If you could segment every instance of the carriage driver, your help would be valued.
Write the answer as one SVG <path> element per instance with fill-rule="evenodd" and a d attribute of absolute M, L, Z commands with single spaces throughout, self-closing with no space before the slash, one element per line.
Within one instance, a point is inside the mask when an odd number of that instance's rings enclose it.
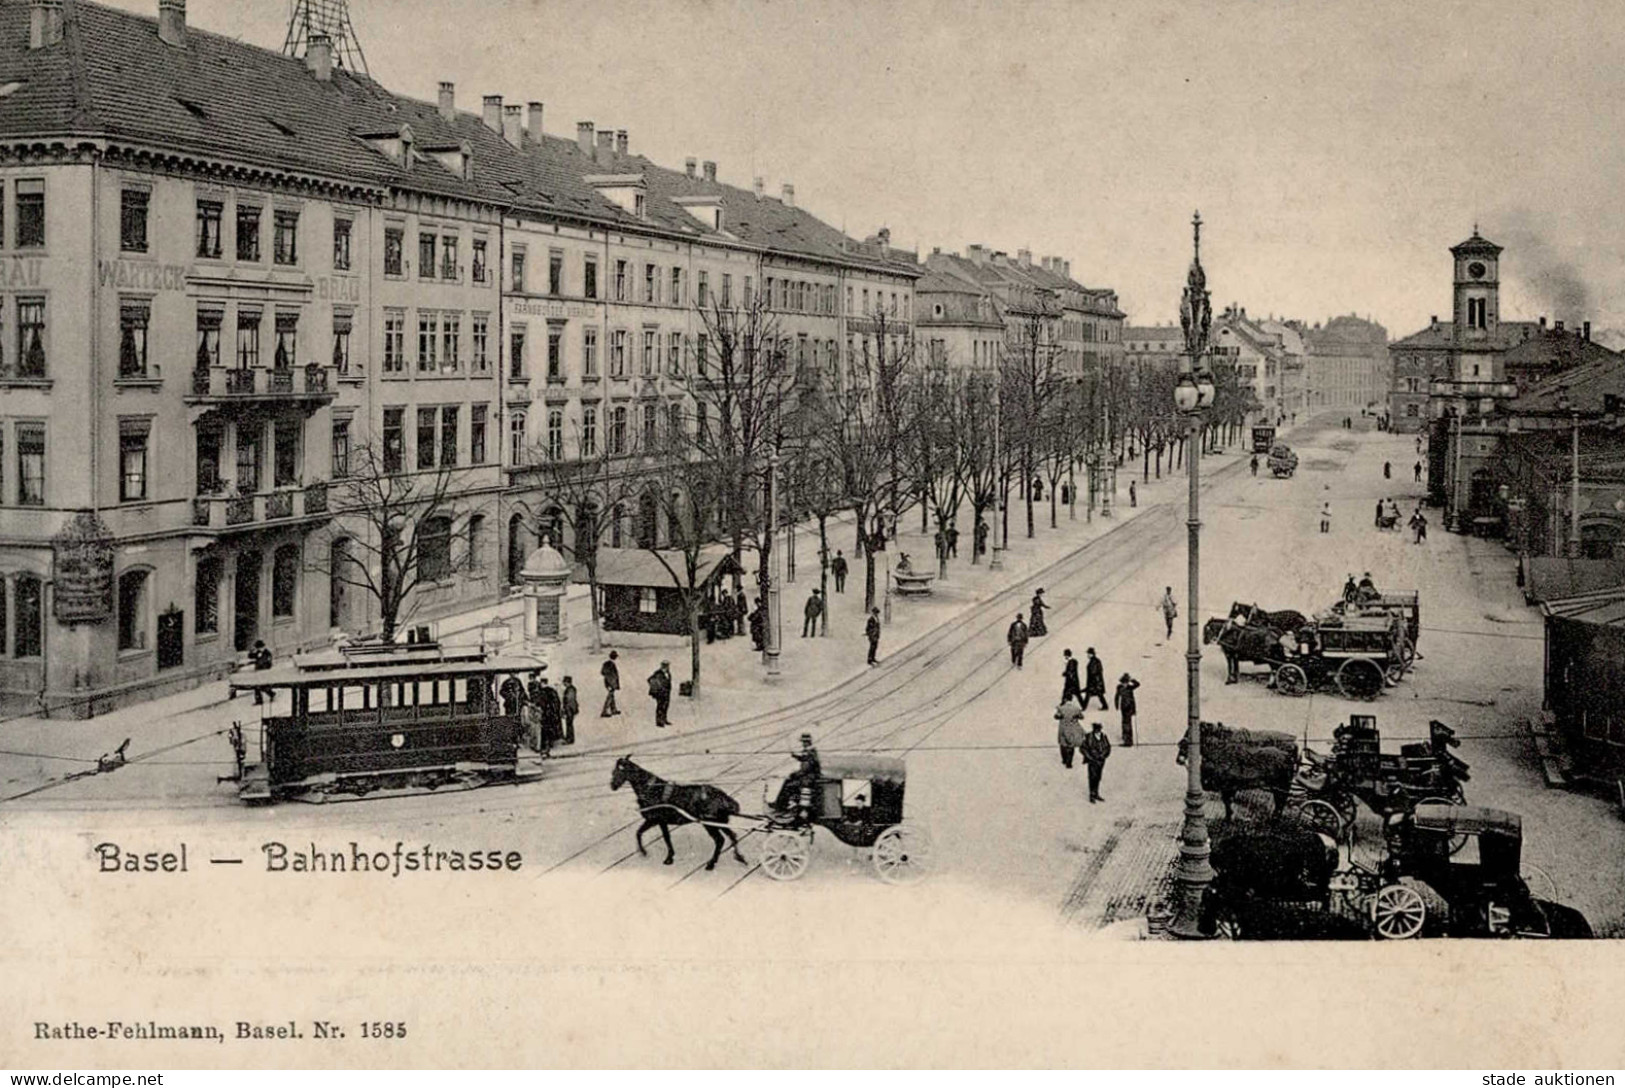
<path fill-rule="evenodd" d="M 778 812 L 788 814 L 798 802 L 800 791 L 803 786 L 815 787 L 821 779 L 821 763 L 811 734 L 803 733 L 800 738 L 801 750 L 790 754 L 799 762 L 799 768 L 785 779 L 774 805 Z"/>

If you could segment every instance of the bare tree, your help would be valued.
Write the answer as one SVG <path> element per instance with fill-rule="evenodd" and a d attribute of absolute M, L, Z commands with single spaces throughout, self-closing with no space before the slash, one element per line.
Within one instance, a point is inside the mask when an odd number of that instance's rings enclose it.
<path fill-rule="evenodd" d="M 930 360 L 915 376 L 917 421 L 912 433 L 915 469 L 913 490 L 920 498 L 922 513 L 929 509 L 935 517 L 937 538 L 943 542 L 938 557 L 938 576 L 946 578 L 948 554 L 946 544 L 949 529 L 957 519 L 958 510 L 970 486 L 963 448 L 973 428 L 986 425 L 986 421 L 975 419 L 970 410 L 966 375 L 953 369 L 946 358 Z"/>
<path fill-rule="evenodd" d="M 1019 466 L 1022 493 L 1025 499 L 1027 536 L 1031 538 L 1035 531 L 1032 483 L 1048 418 L 1052 413 L 1062 385 L 1062 378 L 1057 364 L 1058 346 L 1048 334 L 1049 315 L 1043 309 L 1035 308 L 1021 316 L 1016 343 L 1005 345 L 1003 367 L 1005 416 L 1011 425 L 1012 460 Z"/>
<path fill-rule="evenodd" d="M 415 590 L 442 582 L 473 568 L 479 548 L 470 535 L 471 518 L 482 515 L 484 507 L 464 501 L 466 470 L 444 465 L 407 471 L 397 448 L 383 450 L 371 443 L 351 448 L 345 473 L 332 480 L 330 501 L 337 518 L 322 532 L 328 546 L 318 551 L 331 557 L 325 572 L 333 581 L 367 594 L 377 602 L 384 642 L 393 642 L 398 628 L 416 606 Z"/>

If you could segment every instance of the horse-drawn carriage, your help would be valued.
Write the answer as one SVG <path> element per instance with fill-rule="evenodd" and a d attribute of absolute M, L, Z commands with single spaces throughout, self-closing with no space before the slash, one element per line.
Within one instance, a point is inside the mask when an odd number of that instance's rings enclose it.
<path fill-rule="evenodd" d="M 1332 605 L 1329 611 L 1335 614 L 1362 616 L 1383 615 L 1397 615 L 1403 619 L 1406 637 L 1413 656 L 1419 641 L 1420 625 L 1420 607 L 1419 594 L 1413 592 L 1408 594 L 1385 594 L 1358 596 L 1351 601 L 1341 601 Z"/>
<path fill-rule="evenodd" d="M 887 883 L 910 884 L 928 875 L 933 857 L 932 840 L 923 826 L 904 822 L 905 764 L 900 758 L 855 754 L 823 760 L 816 781 L 802 781 L 786 807 L 775 809 L 771 801 L 784 783 L 770 780 L 763 789 L 770 815 L 742 815 L 736 800 L 715 786 L 674 784 L 640 767 L 627 756 L 617 762 L 611 781 L 612 790 L 630 784 L 645 822 L 637 830 L 638 850 L 644 852 L 642 836 L 650 828 L 660 829 L 667 848 L 666 865 L 675 857 L 668 828 L 694 822 L 704 827 L 714 843 L 714 853 L 705 867 L 712 870 L 728 842 L 739 861 L 738 836 L 729 825 L 730 817 L 757 823 L 761 841 L 757 862 L 762 872 L 774 880 L 789 881 L 804 875 L 811 863 L 814 828 L 821 827 L 849 846 L 867 849 L 876 874 Z"/>
<path fill-rule="evenodd" d="M 1334 730 L 1334 747 L 1328 757 L 1305 747 L 1304 760 L 1293 785 L 1301 816 L 1311 825 L 1339 838 L 1352 829 L 1359 802 L 1384 819 L 1422 804 L 1465 805 L 1464 783 L 1469 780 L 1468 765 L 1449 750 L 1459 745 L 1453 729 L 1439 721 L 1430 721 L 1428 742 L 1404 744 L 1397 754 L 1383 753 L 1374 715 L 1351 715 L 1349 723 Z"/>
<path fill-rule="evenodd" d="M 1414 659 L 1414 645 L 1406 638 L 1403 618 L 1388 610 L 1369 614 L 1329 611 L 1311 619 L 1293 611 L 1267 612 L 1257 606 L 1235 603 L 1226 619 L 1212 618 L 1204 628 L 1204 641 L 1218 643 L 1227 660 L 1227 682 L 1235 682 L 1242 662 L 1265 664 L 1271 671 L 1271 686 L 1283 694 L 1298 695 L 1332 686 L 1347 698 L 1373 700 L 1388 683 L 1398 683 Z"/>
<path fill-rule="evenodd" d="M 1273 476 L 1277 478 L 1290 478 L 1295 472 L 1298 466 L 1298 456 L 1285 443 L 1276 443 L 1270 450 L 1268 456 L 1268 466 Z"/>
<path fill-rule="evenodd" d="M 1521 821 L 1517 815 L 1492 809 L 1427 803 L 1388 817 L 1382 859 L 1373 867 L 1346 860 L 1330 836 L 1288 816 L 1257 826 L 1234 829 L 1214 842 L 1212 861 L 1216 874 L 1203 903 L 1201 928 L 1211 934 L 1236 938 L 1303 936 L 1305 915 L 1320 923 L 1317 935 L 1366 936 L 1395 941 L 1427 936 L 1573 938 L 1592 937 L 1592 929 L 1579 911 L 1555 902 L 1555 888 L 1541 869 L 1521 864 Z M 1551 894 L 1538 898 L 1530 889 L 1531 876 Z"/>

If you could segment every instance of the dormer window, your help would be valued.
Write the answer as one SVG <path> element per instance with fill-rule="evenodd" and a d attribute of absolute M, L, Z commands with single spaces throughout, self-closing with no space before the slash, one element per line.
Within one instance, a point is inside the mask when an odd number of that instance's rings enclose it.
<path fill-rule="evenodd" d="M 673 202 L 682 207 L 699 222 L 708 229 L 720 232 L 724 230 L 724 216 L 721 198 L 714 193 L 674 198 Z"/>
<path fill-rule="evenodd" d="M 626 174 L 622 175 L 589 175 L 582 180 L 594 188 L 601 196 L 641 219 L 645 214 L 646 186 L 643 174 Z"/>

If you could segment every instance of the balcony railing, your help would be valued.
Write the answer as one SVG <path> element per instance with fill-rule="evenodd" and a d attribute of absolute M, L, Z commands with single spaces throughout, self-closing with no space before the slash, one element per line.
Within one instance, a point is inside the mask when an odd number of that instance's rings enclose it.
<path fill-rule="evenodd" d="M 245 524 L 255 520 L 256 507 L 255 496 L 250 495 L 236 497 L 226 500 L 225 509 L 225 521 L 228 526 Z"/>
<path fill-rule="evenodd" d="M 296 518 L 320 518 L 329 512 L 329 484 L 322 482 L 303 487 L 284 488 L 262 493 L 232 496 L 197 496 L 192 499 L 192 524 L 194 528 L 216 530 L 249 527 Z"/>
<path fill-rule="evenodd" d="M 294 504 L 294 497 L 292 492 L 286 491 L 277 491 L 265 496 L 265 516 L 267 520 L 288 518 L 293 516 Z"/>
<path fill-rule="evenodd" d="M 307 487 L 304 493 L 304 508 L 306 514 L 326 513 L 328 509 L 328 485 L 324 483 L 316 483 Z"/>
<path fill-rule="evenodd" d="M 315 362 L 304 366 L 284 369 L 253 367 L 245 368 L 218 366 L 194 369 L 191 392 L 194 399 L 211 400 L 229 400 L 256 397 L 295 398 L 325 398 L 332 395 L 334 380 L 330 367 Z"/>

